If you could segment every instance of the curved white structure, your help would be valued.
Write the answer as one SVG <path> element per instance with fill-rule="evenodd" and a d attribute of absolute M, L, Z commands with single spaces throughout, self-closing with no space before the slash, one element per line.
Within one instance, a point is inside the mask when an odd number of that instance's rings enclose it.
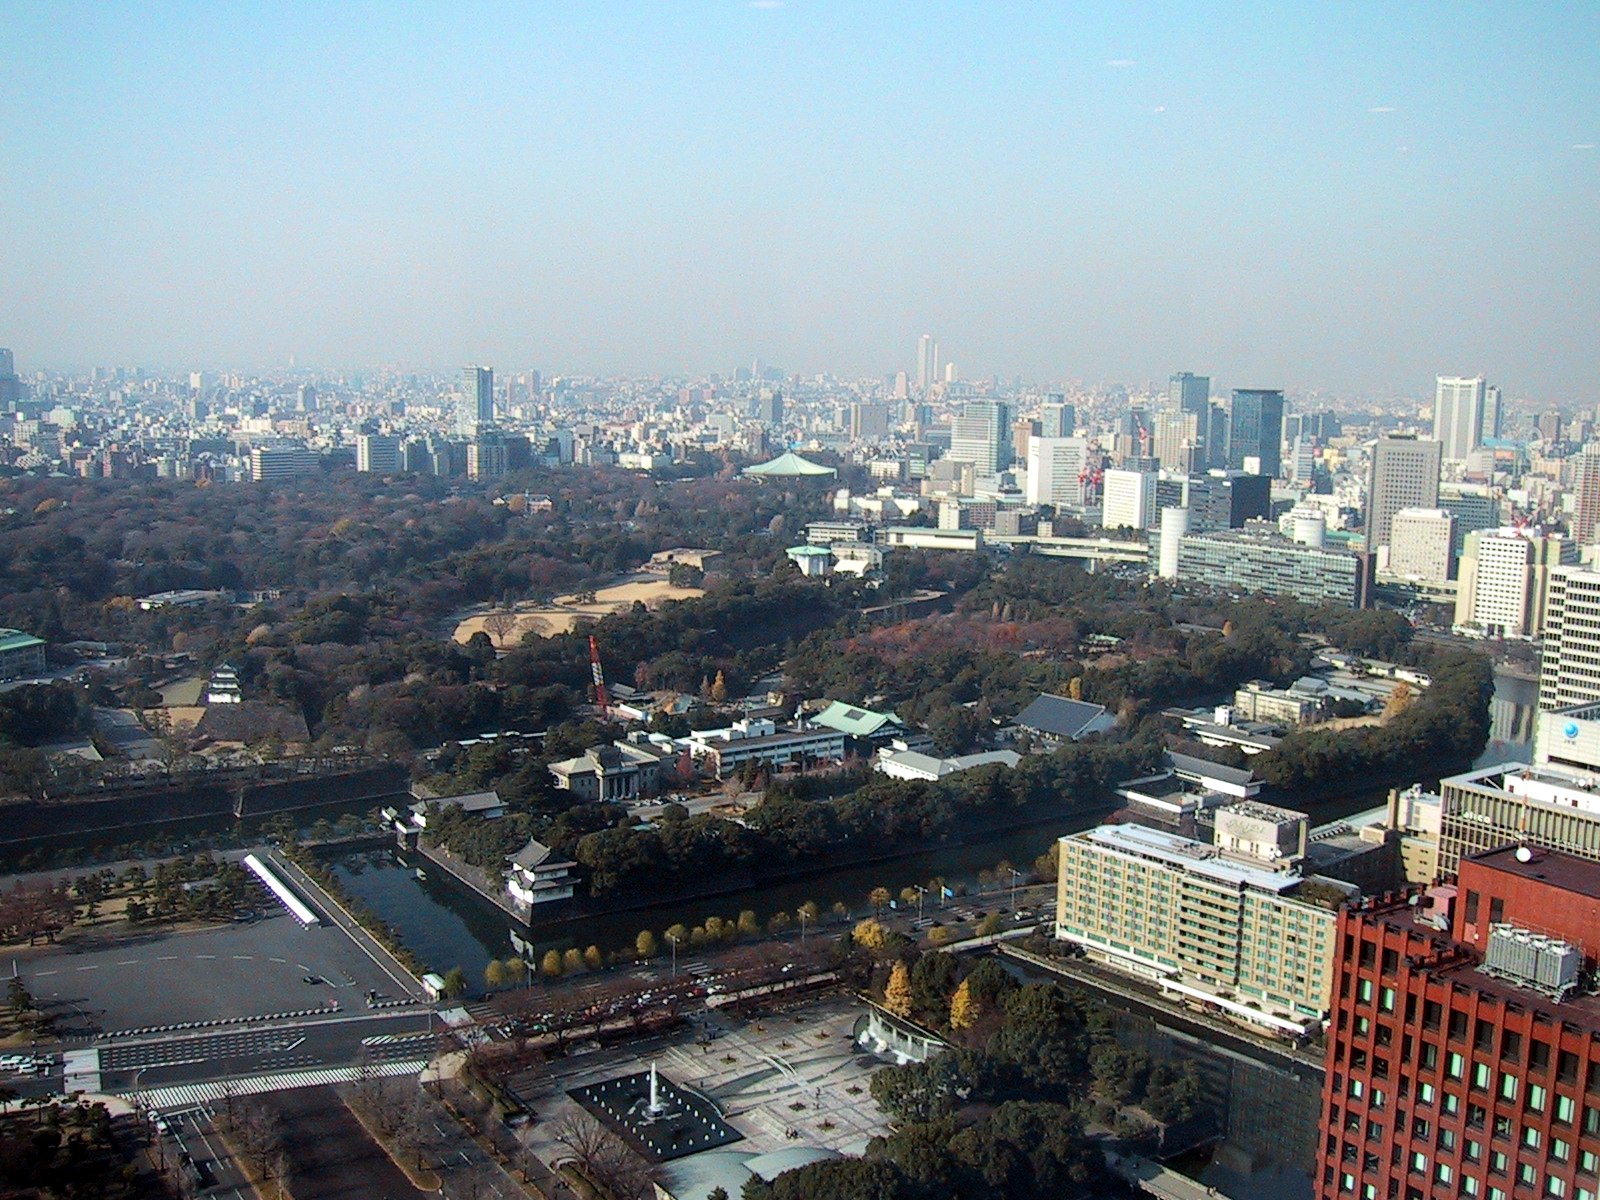
<path fill-rule="evenodd" d="M 275 872 L 253 854 L 243 858 L 243 865 L 259 878 L 262 882 L 303 926 L 320 925 L 320 918 L 300 900 Z"/>

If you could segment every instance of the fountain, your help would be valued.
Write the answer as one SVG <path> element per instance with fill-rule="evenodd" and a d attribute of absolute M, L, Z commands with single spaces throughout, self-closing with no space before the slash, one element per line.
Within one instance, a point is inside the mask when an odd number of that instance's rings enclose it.
<path fill-rule="evenodd" d="M 691 1089 L 679 1086 L 660 1074 L 654 1061 L 647 1072 L 639 1072 L 571 1090 L 568 1094 L 583 1108 L 619 1134 L 652 1163 L 668 1161 L 740 1140 L 743 1135 L 724 1122 L 714 1101 Z"/>

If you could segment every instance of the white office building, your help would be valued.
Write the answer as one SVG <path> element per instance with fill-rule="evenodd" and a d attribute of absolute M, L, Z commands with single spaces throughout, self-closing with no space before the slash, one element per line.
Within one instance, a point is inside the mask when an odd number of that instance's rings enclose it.
<path fill-rule="evenodd" d="M 1573 705 L 1600 702 L 1600 571 L 1578 566 L 1556 566 L 1549 573 L 1546 608 L 1545 635 L 1542 650 L 1538 708 L 1545 712 Z"/>
<path fill-rule="evenodd" d="M 1433 414 L 1433 436 L 1442 446 L 1444 461 L 1463 462 L 1481 443 L 1486 401 L 1486 383 L 1483 375 L 1470 378 L 1438 376 L 1436 380 L 1436 396 Z"/>
<path fill-rule="evenodd" d="M 1389 573 L 1423 580 L 1440 581 L 1449 579 L 1452 567 L 1455 518 L 1449 511 L 1436 508 L 1404 508 L 1393 514 L 1390 524 L 1390 536 L 1386 569 Z"/>
<path fill-rule="evenodd" d="M 1467 537 L 1461 560 L 1455 626 L 1492 637 L 1537 637 L 1544 629 L 1546 610 L 1546 586 L 1550 569 L 1576 560 L 1576 544 L 1561 536 L 1530 534 L 1518 529 L 1475 532 Z"/>
<path fill-rule="evenodd" d="M 1155 472 L 1111 468 L 1104 473 L 1102 500 L 1103 511 L 1102 526 L 1107 529 L 1131 528 L 1146 531 L 1156 520 L 1156 490 L 1157 476 Z"/>
<path fill-rule="evenodd" d="M 388 435 L 360 435 L 357 440 L 357 471 L 362 472 L 390 473 L 400 470 L 400 438 Z"/>
<path fill-rule="evenodd" d="M 1088 444 L 1085 438 L 1030 438 L 1028 445 L 1026 499 L 1029 504 L 1054 506 L 1058 509 L 1080 509 L 1084 503 L 1084 480 L 1088 459 Z"/>

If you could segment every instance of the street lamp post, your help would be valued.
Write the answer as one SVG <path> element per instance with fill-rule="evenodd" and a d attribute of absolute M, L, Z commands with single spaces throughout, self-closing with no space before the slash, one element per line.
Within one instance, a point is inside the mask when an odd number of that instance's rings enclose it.
<path fill-rule="evenodd" d="M 802 948 L 805 944 L 807 925 L 807 915 L 806 911 L 803 907 L 797 910 L 801 929 L 801 934 Z"/>
<path fill-rule="evenodd" d="M 1016 909 L 1016 899 L 1017 881 L 1021 874 L 1016 868 L 1011 868 L 1011 910 L 1014 916 Z"/>
<path fill-rule="evenodd" d="M 920 928 L 924 913 L 924 899 L 927 891 L 926 887 L 919 885 L 914 885 L 918 896 L 918 922 Z"/>
<path fill-rule="evenodd" d="M 666 936 L 671 946 L 671 977 L 675 980 L 677 972 L 676 958 L 677 954 L 678 938 L 669 932 Z"/>

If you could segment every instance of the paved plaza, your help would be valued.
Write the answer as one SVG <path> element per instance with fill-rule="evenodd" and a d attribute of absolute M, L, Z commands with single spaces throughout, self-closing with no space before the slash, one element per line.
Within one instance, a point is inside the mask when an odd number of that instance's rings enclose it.
<path fill-rule="evenodd" d="M 851 1029 L 865 1008 L 849 999 L 832 997 L 778 1014 L 749 1019 L 723 1014 L 710 1018 L 715 1024 L 686 1031 L 680 1036 L 564 1060 L 516 1081 L 516 1089 L 540 1117 L 527 1133 L 529 1147 L 548 1162 L 566 1155 L 544 1132 L 574 1105 L 566 1090 L 649 1069 L 653 1061 L 663 1076 L 704 1093 L 720 1105 L 724 1118 L 744 1139 L 725 1149 L 755 1156 L 809 1145 L 849 1154 L 861 1154 L 871 1138 L 888 1132 L 888 1123 L 867 1092 L 870 1075 L 884 1064 L 854 1046 Z"/>
<path fill-rule="evenodd" d="M 397 983 L 359 946 L 332 924 L 305 927 L 276 907 L 257 922 L 190 931 L 154 930 L 112 940 L 78 940 L 14 953 L 17 969 L 38 1003 L 58 1016 L 62 1036 L 72 1037 L 322 1009 L 363 1012 L 368 988 L 390 998 L 401 994 Z"/>

